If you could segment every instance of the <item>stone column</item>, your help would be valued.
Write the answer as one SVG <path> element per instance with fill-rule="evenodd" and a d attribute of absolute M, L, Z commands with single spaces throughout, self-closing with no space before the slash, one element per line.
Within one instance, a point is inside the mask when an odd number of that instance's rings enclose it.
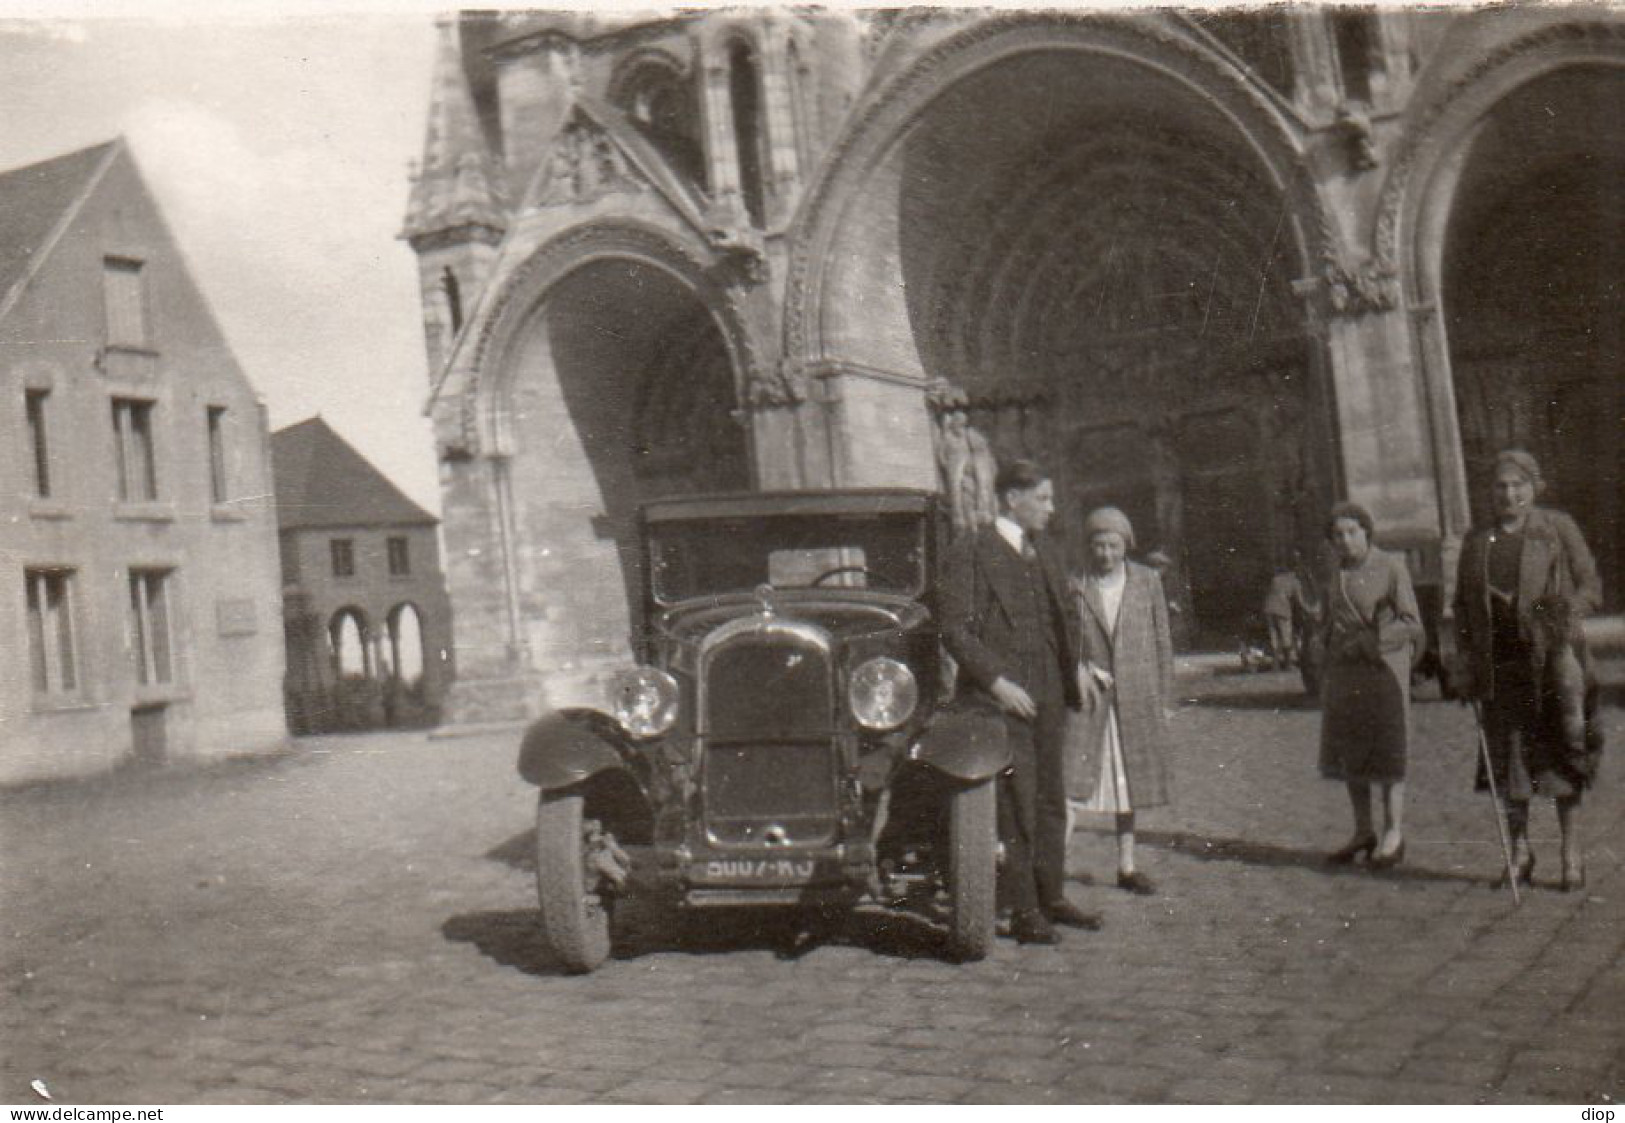
<path fill-rule="evenodd" d="M 926 380 L 916 376 L 840 361 L 822 361 L 810 368 L 814 399 L 825 403 L 830 433 L 832 486 L 846 487 L 906 486 L 934 490 L 938 485 Z"/>
<path fill-rule="evenodd" d="M 1400 306 L 1397 278 L 1373 265 L 1354 272 L 1332 269 L 1314 287 L 1310 310 L 1324 334 L 1332 372 L 1344 494 L 1370 510 L 1385 540 L 1416 552 L 1411 559 L 1420 576 L 1430 580 L 1436 576 L 1443 525 L 1441 510 L 1437 402 L 1432 400 L 1413 344 L 1408 312 Z"/>

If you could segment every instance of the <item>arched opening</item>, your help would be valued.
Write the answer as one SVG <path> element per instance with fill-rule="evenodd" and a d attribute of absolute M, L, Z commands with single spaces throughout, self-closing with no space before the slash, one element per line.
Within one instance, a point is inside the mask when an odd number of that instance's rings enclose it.
<path fill-rule="evenodd" d="M 1541 462 L 1549 485 L 1545 501 L 1575 516 L 1598 558 L 1609 603 L 1617 607 L 1625 552 L 1621 493 L 1625 488 L 1625 380 L 1620 377 L 1625 313 L 1625 206 L 1618 187 L 1625 179 L 1625 69 L 1574 65 L 1531 81 L 1500 101 L 1476 128 L 1463 159 L 1446 230 L 1442 270 L 1442 300 L 1473 521 L 1488 519 L 1494 453 L 1508 446 L 1527 447 Z"/>
<path fill-rule="evenodd" d="M 530 646 L 542 666 L 579 666 L 587 659 L 611 657 L 640 619 L 642 579 L 635 524 L 637 505 L 662 495 L 749 488 L 751 481 L 745 429 L 737 419 L 736 378 L 732 352 L 710 307 L 691 286 L 667 269 L 635 257 L 600 257 L 578 266 L 551 284 L 516 336 L 500 410 L 511 451 L 509 466 L 519 552 L 529 560 L 514 571 Z"/>
<path fill-rule="evenodd" d="M 335 680 L 356 679 L 368 679 L 372 677 L 372 662 L 368 648 L 368 631 L 364 615 L 356 608 L 344 608 L 335 613 L 329 624 L 328 635 Z"/>
<path fill-rule="evenodd" d="M 392 676 L 408 687 L 416 686 L 422 679 L 425 659 L 420 615 L 412 603 L 403 603 L 392 608 L 387 619 L 389 660 Z"/>
<path fill-rule="evenodd" d="M 694 83 L 676 60 L 662 52 L 648 52 L 631 57 L 612 82 L 610 97 L 640 132 L 660 151 L 674 171 L 689 182 L 703 189 L 707 186 L 697 91 Z"/>
<path fill-rule="evenodd" d="M 1052 47 L 1005 53 L 939 92 L 905 128 L 900 141 L 841 212 L 814 326 L 831 357 L 912 377 L 946 378 L 967 391 L 971 422 L 988 437 L 999 457 L 1036 456 L 1055 474 L 1060 500 L 1056 527 L 1074 564 L 1082 563 L 1082 516 L 1098 504 L 1121 506 L 1134 521 L 1141 552 L 1160 547 L 1174 561 L 1167 583 L 1199 643 L 1226 644 L 1251 630 L 1274 565 L 1316 547 L 1335 472 L 1330 391 L 1314 373 L 1324 368 L 1291 282 L 1308 272 L 1297 213 L 1282 181 L 1230 108 L 1171 73 L 1113 51 Z"/>
<path fill-rule="evenodd" d="M 729 44 L 729 88 L 743 200 L 752 225 L 759 228 L 765 225 L 766 201 L 764 174 L 764 156 L 763 117 L 761 110 L 760 74 L 754 51 L 744 41 L 736 40 Z"/>
<path fill-rule="evenodd" d="M 451 333 L 454 336 L 461 332 L 464 316 L 460 284 L 453 270 L 448 266 L 443 268 L 441 279 L 441 287 L 446 300 L 450 319 Z"/>

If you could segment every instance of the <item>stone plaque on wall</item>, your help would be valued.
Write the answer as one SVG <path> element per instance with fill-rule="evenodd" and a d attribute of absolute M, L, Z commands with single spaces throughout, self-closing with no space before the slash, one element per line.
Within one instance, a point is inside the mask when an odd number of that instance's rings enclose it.
<path fill-rule="evenodd" d="M 254 602 L 247 598 L 241 599 L 220 600 L 216 602 L 217 631 L 220 636 L 238 636 L 251 635 L 257 632 L 256 616 Z"/>

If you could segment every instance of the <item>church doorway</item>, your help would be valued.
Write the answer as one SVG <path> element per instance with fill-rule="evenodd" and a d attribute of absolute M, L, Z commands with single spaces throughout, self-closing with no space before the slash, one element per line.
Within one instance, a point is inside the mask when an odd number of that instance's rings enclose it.
<path fill-rule="evenodd" d="M 1472 516 L 1476 524 L 1489 519 L 1490 483 L 1495 452 L 1513 446 L 1526 448 L 1540 460 L 1549 488 L 1542 501 L 1574 515 L 1598 559 L 1609 606 L 1618 608 L 1625 558 L 1625 499 L 1625 379 L 1621 379 L 1625 334 L 1625 201 L 1618 187 L 1625 179 L 1625 71 L 1575 65 L 1529 83 L 1497 104 L 1469 141 L 1447 229 L 1443 265 L 1443 303 Z"/>
<path fill-rule="evenodd" d="M 1056 525 L 1074 565 L 1085 557 L 1080 527 L 1088 510 L 1105 503 L 1123 508 L 1135 525 L 1140 554 L 1159 548 L 1174 560 L 1166 582 L 1202 644 L 1227 646 L 1252 632 L 1273 567 L 1314 551 L 1333 487 L 1331 411 L 1293 280 L 1304 273 L 1301 232 L 1289 201 L 1231 115 L 1158 70 L 1120 57 L 1037 49 L 1005 58 L 958 81 L 929 105 L 902 144 L 896 226 L 909 325 L 923 371 L 957 384 L 968 395 L 971 422 L 988 437 L 1000 457 L 1035 456 L 1054 471 L 1062 504 Z"/>
<path fill-rule="evenodd" d="M 531 643 L 547 663 L 581 660 L 583 650 L 607 649 L 639 626 L 641 566 L 635 530 L 636 510 L 645 501 L 673 494 L 747 489 L 752 481 L 745 429 L 738 417 L 734 358 L 710 308 L 691 286 L 661 266 L 633 257 L 599 257 L 568 271 L 549 287 L 521 332 L 503 416 L 512 449 L 511 482 L 520 552 L 545 549 L 535 563 L 518 567 L 521 599 L 550 606 L 548 618 L 533 617 Z M 618 558 L 620 581 L 608 576 L 604 563 Z"/>

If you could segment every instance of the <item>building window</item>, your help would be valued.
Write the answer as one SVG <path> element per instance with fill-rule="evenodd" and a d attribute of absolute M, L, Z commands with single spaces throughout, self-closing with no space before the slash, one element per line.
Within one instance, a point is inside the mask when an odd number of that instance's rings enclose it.
<path fill-rule="evenodd" d="M 387 541 L 388 562 L 389 574 L 394 577 L 410 576 L 409 540 L 404 537 L 389 537 Z"/>
<path fill-rule="evenodd" d="M 153 402 L 116 398 L 112 402 L 112 417 L 115 434 L 118 471 L 118 499 L 126 501 L 149 501 L 157 498 L 156 476 L 152 426 Z"/>
<path fill-rule="evenodd" d="M 353 539 L 332 539 L 330 543 L 333 576 L 342 578 L 353 577 L 355 573 Z"/>
<path fill-rule="evenodd" d="M 169 570 L 131 569 L 129 576 L 131 650 L 138 684 L 149 685 L 173 682 L 173 660 L 169 597 Z"/>
<path fill-rule="evenodd" d="M 211 494 L 212 502 L 218 504 L 227 502 L 228 497 L 224 433 L 226 411 L 224 407 L 211 406 L 206 409 Z"/>
<path fill-rule="evenodd" d="M 764 227 L 766 201 L 764 168 L 764 150 L 759 75 L 754 53 L 749 45 L 736 40 L 729 48 L 730 99 L 732 103 L 736 145 L 743 198 L 752 226 Z"/>
<path fill-rule="evenodd" d="M 146 348 L 148 341 L 144 287 L 144 263 L 139 260 L 121 257 L 106 257 L 104 261 L 104 294 L 108 346 Z"/>
<path fill-rule="evenodd" d="M 33 689 L 39 694 L 62 694 L 74 691 L 78 688 L 72 613 L 72 569 L 24 569 Z"/>
<path fill-rule="evenodd" d="M 33 473 L 33 494 L 39 498 L 49 498 L 51 494 L 48 435 L 46 416 L 46 407 L 49 391 L 39 389 L 25 391 L 26 418 L 32 456 L 31 460 Z"/>
<path fill-rule="evenodd" d="M 441 278 L 441 287 L 446 299 L 450 320 L 451 333 L 454 337 L 460 332 L 463 322 L 463 309 L 459 283 L 455 273 L 448 267 L 444 267 Z"/>
<path fill-rule="evenodd" d="M 1370 105 L 1372 98 L 1371 75 L 1377 41 L 1377 13 L 1371 8 L 1347 7 L 1329 12 L 1336 53 L 1341 74 L 1344 95 L 1347 100 Z"/>

